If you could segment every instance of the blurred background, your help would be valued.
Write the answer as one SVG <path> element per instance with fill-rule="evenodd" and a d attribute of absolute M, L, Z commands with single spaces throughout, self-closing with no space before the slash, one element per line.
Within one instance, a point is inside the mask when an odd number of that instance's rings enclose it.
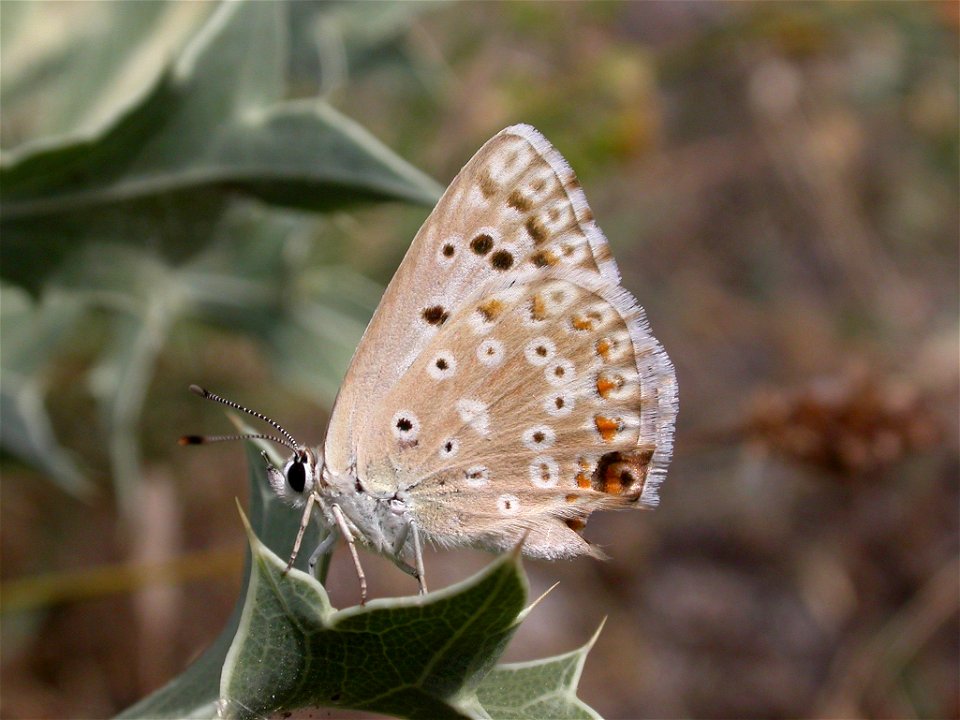
<path fill-rule="evenodd" d="M 958 6 L 955 2 L 883 3 L 252 3 L 225 19 L 216 3 L 5 2 L 0 7 L 2 170 L 2 385 L 2 716 L 11 718 L 112 716 L 176 675 L 220 632 L 239 592 L 245 541 L 233 498 L 247 496 L 243 447 L 177 448 L 180 434 L 230 432 L 222 411 L 185 391 L 196 382 L 278 419 L 300 439 L 320 443 L 339 381 L 381 293 L 439 192 L 484 141 L 510 123 L 536 125 L 572 164 L 620 263 L 624 286 L 637 296 L 677 368 L 681 405 L 675 455 L 657 512 L 595 515 L 585 533 L 610 554 L 610 562 L 526 563 L 534 595 L 560 582 L 519 630 L 506 659 L 532 659 L 577 648 L 608 618 L 585 669 L 579 696 L 606 717 L 958 717 L 958 594 Z M 463 578 L 490 560 L 479 552 L 428 555 L 433 587 Z M 365 555 L 372 596 L 411 594 L 416 585 L 389 564 Z M 356 603 L 356 583 L 346 552 L 335 556 L 329 590 L 337 607 Z"/>

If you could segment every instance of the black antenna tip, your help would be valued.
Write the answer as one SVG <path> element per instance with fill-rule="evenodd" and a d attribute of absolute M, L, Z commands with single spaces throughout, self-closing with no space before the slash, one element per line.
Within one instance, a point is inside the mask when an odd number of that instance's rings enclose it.
<path fill-rule="evenodd" d="M 186 435 L 178 438 L 178 444 L 182 446 L 191 445 L 199 445 L 205 443 L 205 437 L 196 435 Z"/>
<path fill-rule="evenodd" d="M 203 388 L 192 383 L 189 387 L 189 391 L 201 397 L 206 398 L 209 393 Z"/>

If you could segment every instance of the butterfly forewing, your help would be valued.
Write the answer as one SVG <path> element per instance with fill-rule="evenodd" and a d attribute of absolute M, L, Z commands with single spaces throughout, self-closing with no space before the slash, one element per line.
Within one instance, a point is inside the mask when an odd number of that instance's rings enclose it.
<path fill-rule="evenodd" d="M 369 417 L 381 408 L 385 396 L 395 387 L 420 354 L 477 288 L 528 270 L 560 272 L 574 268 L 595 276 L 614 286 L 620 281 L 617 269 L 573 173 L 560 155 L 536 130 L 523 124 L 506 129 L 486 143 L 459 173 L 424 224 L 388 288 L 358 348 L 345 379 L 333 413 L 324 448 L 326 464 L 336 476 L 350 471 L 366 432 L 376 432 Z"/>
<path fill-rule="evenodd" d="M 649 333 L 640 308 L 628 293 L 594 270 L 551 268 L 524 268 L 481 287 L 456 307 L 372 414 L 358 447 L 357 472 L 373 493 L 401 492 L 406 498 L 411 517 L 426 536 L 441 545 L 478 545 L 498 549 L 510 547 L 526 534 L 525 552 L 542 557 L 563 557 L 593 552 L 578 533 L 591 512 L 599 508 L 656 503 L 656 490 L 670 456 L 676 404 L 673 369 L 657 341 Z"/>

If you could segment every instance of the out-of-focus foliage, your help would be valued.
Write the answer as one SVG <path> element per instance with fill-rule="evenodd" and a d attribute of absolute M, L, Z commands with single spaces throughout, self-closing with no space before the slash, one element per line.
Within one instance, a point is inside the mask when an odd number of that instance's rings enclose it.
<path fill-rule="evenodd" d="M 186 11 L 176 3 L 91 5 L 103 25 L 88 28 L 109 38 L 100 44 L 82 32 L 60 40 L 45 57 L 23 57 L 36 30 L 70 8 L 17 5 L 8 44 L 13 76 L 5 84 L 4 127 L 24 122 L 18 106 L 37 107 L 43 103 L 18 82 L 23 75 L 51 73 L 46 64 L 69 66 L 41 96 L 69 107 L 49 115 L 69 114 L 77 123 L 51 120 L 29 129 L 41 134 L 5 151 L 0 164 L 2 197 L 0 277 L 7 283 L 46 293 L 36 309 L 26 297 L 5 318 L 4 449 L 43 465 L 65 490 L 80 487 L 79 470 L 55 441 L 43 409 L 39 372 L 50 356 L 28 359 L 37 346 L 48 349 L 86 318 L 81 308 L 105 308 L 110 315 L 110 337 L 89 377 L 109 446 L 117 492 L 123 499 L 139 476 L 139 417 L 156 359 L 175 321 L 191 315 L 258 338 L 283 364 L 298 356 L 320 398 L 332 399 L 343 358 L 348 358 L 372 305 L 369 284 L 346 274 L 301 269 L 305 240 L 317 230 L 309 217 L 266 210 L 250 198 L 327 213 L 375 199 L 428 203 L 437 197 L 437 186 L 319 98 L 284 99 L 289 42 L 285 4 L 227 3 L 211 14 Z M 159 48 L 176 55 L 168 65 L 138 58 Z M 42 326 L 33 326 L 30 315 L 42 316 Z M 194 30 L 186 42 L 184 21 Z M 125 63 L 140 71 L 121 71 Z"/>
<path fill-rule="evenodd" d="M 429 4 L 298 2 L 287 6 L 287 98 L 323 97 L 399 153 L 446 183 L 485 139 L 512 122 L 532 122 L 571 160 L 630 288 L 676 363 L 683 405 L 675 458 L 657 513 L 597 517 L 586 532 L 612 556 L 608 563 L 527 564 L 534 593 L 559 579 L 561 585 L 518 629 L 516 661 L 566 651 L 610 617 L 583 672 L 581 695 L 610 717 L 957 717 L 958 709 L 958 287 L 958 10 L 953 2 L 905 3 L 479 3 Z M 143 482 L 120 494 L 137 522 L 119 523 L 108 502 L 78 502 L 8 456 L 3 470 L 3 579 L 116 563 L 155 563 L 230 543 L 238 555 L 242 543 L 233 505 L 243 455 L 234 446 L 176 451 L 171 440 L 182 432 L 218 432 L 223 416 L 182 392 L 188 382 L 201 382 L 272 415 L 310 443 L 322 437 L 326 410 L 382 284 L 389 280 L 426 210 L 396 206 L 315 215 L 271 206 L 250 187 L 228 190 L 231 203 L 211 243 L 164 255 L 162 239 L 136 232 L 120 246 L 146 263 L 138 271 L 117 251 L 87 247 L 65 266 L 50 267 L 44 295 L 3 292 L 3 434 L 24 436 L 22 455 L 31 465 L 54 466 L 70 493 L 80 493 L 122 464 L 110 439 L 116 429 L 139 441 Z M 127 706 L 176 675 L 216 635 L 238 588 L 208 579 L 4 618 L 4 716 L 105 716 Z M 3 148 L 78 127 L 93 132 L 160 81 L 167 53 L 190 43 L 214 4 L 42 3 L 46 19 L 27 32 L 30 5 L 1 2 Z M 458 580 L 486 561 L 465 552 L 428 555 L 432 586 Z M 409 578 L 364 556 L 373 597 L 412 592 Z M 346 558 L 335 557 L 328 589 L 336 606 L 355 601 L 355 580 Z M 61 294 L 103 285 L 77 317 L 61 308 Z M 147 357 L 145 386 L 109 357 Z M 37 324 L 37 332 L 7 334 L 7 313 Z M 171 297 L 180 297 L 180 322 L 157 322 Z M 145 306 L 143 289 L 115 292 L 126 287 L 173 287 Z M 141 388 L 122 401 L 100 400 L 121 388 Z M 188 215 L 191 232 L 205 219 Z"/>

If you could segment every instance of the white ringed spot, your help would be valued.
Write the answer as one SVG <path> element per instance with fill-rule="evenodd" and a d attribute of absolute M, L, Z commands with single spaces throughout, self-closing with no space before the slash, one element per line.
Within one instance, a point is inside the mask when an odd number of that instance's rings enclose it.
<path fill-rule="evenodd" d="M 438 246 L 436 256 L 437 263 L 443 267 L 450 267 L 456 260 L 457 254 L 462 251 L 463 243 L 463 238 L 459 235 L 452 235 L 441 240 Z"/>
<path fill-rule="evenodd" d="M 572 362 L 565 358 L 559 358 L 547 365 L 544 371 L 544 375 L 548 383 L 557 386 L 566 385 L 574 380 L 576 376 L 575 368 Z"/>
<path fill-rule="evenodd" d="M 547 396 L 544 401 L 543 406 L 545 412 L 554 417 L 565 417 L 571 414 L 575 406 L 575 397 L 572 392 L 558 391 Z"/>
<path fill-rule="evenodd" d="M 505 355 L 504 346 L 502 342 L 494 338 L 487 338 L 479 343 L 476 353 L 478 361 L 483 365 L 489 367 L 496 367 L 503 363 Z"/>
<path fill-rule="evenodd" d="M 520 503 L 519 499 L 516 495 L 508 494 L 502 494 L 497 499 L 497 508 L 500 514 L 508 516 L 516 515 L 520 510 Z"/>
<path fill-rule="evenodd" d="M 475 488 L 484 487 L 489 481 L 490 475 L 488 467 L 480 465 L 476 465 L 470 467 L 465 470 L 465 481 L 468 486 Z"/>
<path fill-rule="evenodd" d="M 524 354 L 527 361 L 531 364 L 537 366 L 543 366 L 552 360 L 556 353 L 556 346 L 554 342 L 547 337 L 541 336 L 533 339 L 527 344 L 524 350 Z"/>
<path fill-rule="evenodd" d="M 446 459 L 453 458 L 458 453 L 460 446 L 459 442 L 455 437 L 450 437 L 443 441 L 440 446 L 438 453 L 441 458 Z"/>
<path fill-rule="evenodd" d="M 560 311 L 565 310 L 576 298 L 576 293 L 565 283 L 557 282 L 549 285 L 546 291 L 553 306 Z"/>
<path fill-rule="evenodd" d="M 559 466 L 556 460 L 549 456 L 543 455 L 535 458 L 529 465 L 529 475 L 531 483 L 536 487 L 545 489 L 557 487 L 560 477 Z"/>
<path fill-rule="evenodd" d="M 553 446 L 556 440 L 556 433 L 549 425 L 537 425 L 525 430 L 522 437 L 524 445 L 529 449 L 536 451 L 548 448 Z"/>
<path fill-rule="evenodd" d="M 431 359 L 426 368 L 428 375 L 435 380 L 443 380 L 453 375 L 456 370 L 456 361 L 452 353 L 447 350 L 441 350 Z"/>
<path fill-rule="evenodd" d="M 409 442 L 417 439 L 420 429 L 420 424 L 419 420 L 415 414 L 408 410 L 401 410 L 393 415 L 391 422 L 391 429 L 394 437 L 403 442 Z"/>

